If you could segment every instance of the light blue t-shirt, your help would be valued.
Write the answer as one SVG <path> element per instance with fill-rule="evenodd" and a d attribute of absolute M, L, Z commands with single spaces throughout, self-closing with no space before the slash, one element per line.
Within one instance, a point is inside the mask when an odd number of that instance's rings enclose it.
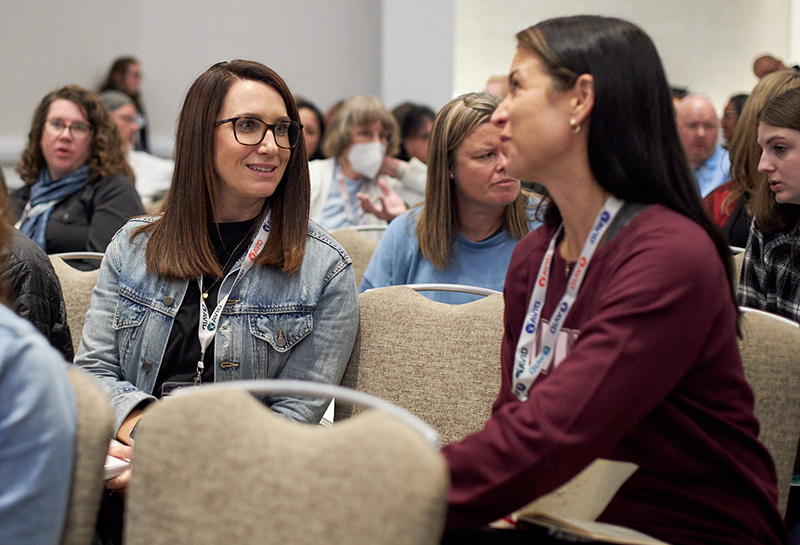
<path fill-rule="evenodd" d="M 59 542 L 65 519 L 72 468 L 76 427 L 76 409 L 74 395 L 67 377 L 66 362 L 31 325 L 0 304 L 0 543 L 20 545 L 55 545 Z"/>
<path fill-rule="evenodd" d="M 699 189 L 702 197 L 704 198 L 716 188 L 729 180 L 731 163 L 728 151 L 717 145 L 714 154 L 694 171 L 697 178 Z"/>
<path fill-rule="evenodd" d="M 504 231 L 480 242 L 472 242 L 458 233 L 453 243 L 452 261 L 445 270 L 439 270 L 421 253 L 415 227 L 419 214 L 423 206 L 409 210 L 392 221 L 380 241 L 368 265 L 359 288 L 359 293 L 374 288 L 394 285 L 428 283 L 445 283 L 475 286 L 502 291 L 506 273 L 513 250 L 518 240 L 510 239 Z M 460 304 L 478 300 L 479 296 L 461 293 L 433 291 L 420 293 L 438 302 Z M 531 230 L 539 226 L 538 222 L 531 221 L 528 226 Z"/>

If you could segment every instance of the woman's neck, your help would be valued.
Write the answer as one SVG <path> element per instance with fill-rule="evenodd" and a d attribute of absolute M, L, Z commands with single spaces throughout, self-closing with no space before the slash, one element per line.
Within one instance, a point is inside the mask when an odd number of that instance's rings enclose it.
<path fill-rule="evenodd" d="M 575 179 L 570 183 L 563 183 L 551 184 L 552 190 L 548 187 L 549 192 L 558 208 L 561 215 L 564 227 L 564 235 L 559 246 L 560 255 L 567 261 L 576 261 L 579 257 L 584 245 L 592 230 L 598 214 L 604 205 L 609 195 L 599 184 L 591 174 Z"/>
<path fill-rule="evenodd" d="M 250 220 L 262 213 L 264 206 L 265 199 L 243 203 L 239 206 L 223 202 L 219 202 L 214 212 L 213 223 L 229 223 L 240 222 Z"/>
<path fill-rule="evenodd" d="M 464 199 L 459 199 L 458 207 L 459 224 L 458 228 L 461 235 L 471 242 L 479 242 L 492 236 L 502 226 L 505 214 L 505 206 L 496 207 L 490 207 L 478 206 L 465 202 Z"/>
<path fill-rule="evenodd" d="M 337 158 L 338 163 L 344 176 L 350 179 L 355 180 L 360 180 L 366 177 L 355 171 L 349 162 L 346 156 L 342 155 Z"/>

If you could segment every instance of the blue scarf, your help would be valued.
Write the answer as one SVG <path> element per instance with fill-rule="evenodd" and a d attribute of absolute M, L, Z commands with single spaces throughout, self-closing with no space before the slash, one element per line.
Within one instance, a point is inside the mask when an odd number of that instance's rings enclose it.
<path fill-rule="evenodd" d="M 47 222 L 54 206 L 65 198 L 84 188 L 89 183 L 89 166 L 85 165 L 57 180 L 53 180 L 47 167 L 41 169 L 38 180 L 31 187 L 29 200 L 16 226 L 21 231 L 47 252 L 45 236 Z"/>

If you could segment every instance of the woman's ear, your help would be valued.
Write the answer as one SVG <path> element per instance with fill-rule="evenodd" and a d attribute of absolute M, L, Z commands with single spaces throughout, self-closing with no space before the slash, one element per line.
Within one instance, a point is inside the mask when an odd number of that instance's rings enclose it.
<path fill-rule="evenodd" d="M 582 125 L 589 117 L 594 105 L 594 80 L 592 74 L 581 74 L 577 79 L 575 84 L 572 89 L 573 96 L 571 105 L 572 109 L 572 114 L 571 119 L 574 119 L 576 125 Z"/>

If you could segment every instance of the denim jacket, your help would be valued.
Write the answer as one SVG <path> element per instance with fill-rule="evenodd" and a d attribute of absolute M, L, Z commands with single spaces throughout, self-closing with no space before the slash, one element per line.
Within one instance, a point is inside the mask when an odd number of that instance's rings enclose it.
<path fill-rule="evenodd" d="M 290 275 L 273 266 L 257 266 L 248 271 L 230 294 L 219 323 L 214 345 L 214 382 L 271 378 L 303 380 L 339 384 L 353 347 L 359 320 L 358 302 L 352 262 L 342 247 L 317 225 L 309 222 L 304 258 L 299 272 Z M 174 319 L 182 303 L 190 280 L 172 281 L 147 273 L 144 256 L 149 234 L 140 234 L 131 243 L 130 236 L 134 229 L 153 219 L 132 219 L 116 234 L 106 251 L 92 296 L 75 362 L 98 378 L 110 396 L 118 428 L 130 412 L 141 402 L 155 399 L 152 394 Z M 328 400 L 273 396 L 264 400 L 277 413 L 302 422 L 319 422 Z"/>

